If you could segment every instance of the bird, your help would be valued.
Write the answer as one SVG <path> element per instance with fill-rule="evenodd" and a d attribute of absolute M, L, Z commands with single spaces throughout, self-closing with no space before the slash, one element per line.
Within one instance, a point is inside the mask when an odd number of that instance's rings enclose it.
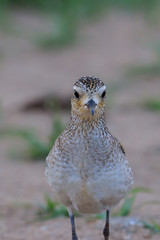
<path fill-rule="evenodd" d="M 64 131 L 57 139 L 46 159 L 47 167 L 46 165 L 45 176 L 46 180 L 51 188 L 54 197 L 67 208 L 70 217 L 72 236 L 72 240 L 78 240 L 75 224 L 74 213 L 76 211 L 81 214 L 97 214 L 102 212 L 106 212 L 106 218 L 103 233 L 105 240 L 109 240 L 110 232 L 109 220 L 110 214 L 110 209 L 116 205 L 122 199 L 132 186 L 133 182 L 133 174 L 129 164 L 123 147 L 116 137 L 113 136 L 107 127 L 105 118 L 106 92 L 106 86 L 100 78 L 93 76 L 84 76 L 77 80 L 73 87 L 73 94 L 71 100 L 71 117 L 67 127 Z"/>

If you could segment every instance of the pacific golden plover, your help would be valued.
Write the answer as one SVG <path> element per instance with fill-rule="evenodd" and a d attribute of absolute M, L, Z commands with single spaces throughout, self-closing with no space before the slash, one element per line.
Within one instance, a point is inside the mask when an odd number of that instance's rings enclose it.
<path fill-rule="evenodd" d="M 47 165 L 45 173 L 46 179 L 52 190 L 55 197 L 58 198 L 61 203 L 67 207 L 71 221 L 72 233 L 72 240 L 78 240 L 75 227 L 74 218 L 74 210 L 75 210 L 82 214 L 96 214 L 106 210 L 106 221 L 103 232 L 105 240 L 109 240 L 109 214 L 110 208 L 117 204 L 122 199 L 133 183 L 133 176 L 126 157 L 124 149 L 118 140 L 111 134 L 106 125 L 105 116 L 106 88 L 103 82 L 99 78 L 91 76 L 86 76 L 79 79 L 75 84 L 73 88 L 73 95 L 71 101 L 72 108 L 71 113 L 71 120 L 64 132 L 58 137 L 46 160 L 47 161 Z"/>

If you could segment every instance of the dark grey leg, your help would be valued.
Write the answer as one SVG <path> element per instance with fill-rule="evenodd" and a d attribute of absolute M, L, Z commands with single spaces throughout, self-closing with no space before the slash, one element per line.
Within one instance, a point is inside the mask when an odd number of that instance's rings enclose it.
<path fill-rule="evenodd" d="M 106 220 L 104 230 L 103 229 L 104 240 L 109 240 L 109 234 L 110 236 L 109 227 L 109 212 L 110 214 L 109 210 L 106 210 Z"/>
<path fill-rule="evenodd" d="M 76 232 L 75 225 L 74 216 L 74 212 L 72 208 L 72 206 L 71 206 L 67 208 L 68 210 L 68 211 L 70 218 L 71 224 L 72 236 L 72 240 L 78 240 L 78 238 Z"/>
<path fill-rule="evenodd" d="M 78 238 L 76 232 L 74 219 L 74 215 L 71 215 L 70 218 L 71 223 L 72 235 L 72 240 L 78 240 Z"/>

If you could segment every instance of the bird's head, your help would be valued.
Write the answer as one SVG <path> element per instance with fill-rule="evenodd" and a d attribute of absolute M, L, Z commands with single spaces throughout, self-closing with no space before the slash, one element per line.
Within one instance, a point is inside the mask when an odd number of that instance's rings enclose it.
<path fill-rule="evenodd" d="M 106 94 L 106 87 L 102 81 L 98 78 L 93 76 L 87 76 L 80 78 L 74 85 L 73 90 L 73 94 L 71 104 L 72 102 L 72 112 L 73 114 L 78 116 L 83 120 L 91 120 L 100 118 L 104 114 L 105 110 Z"/>

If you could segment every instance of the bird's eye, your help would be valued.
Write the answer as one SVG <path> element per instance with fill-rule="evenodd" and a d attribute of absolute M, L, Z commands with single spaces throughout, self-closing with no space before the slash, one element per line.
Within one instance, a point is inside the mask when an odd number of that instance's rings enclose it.
<path fill-rule="evenodd" d="M 74 91 L 74 94 L 77 99 L 79 98 L 79 93 L 76 91 Z"/>
<path fill-rule="evenodd" d="M 106 91 L 104 91 L 101 96 L 103 99 L 105 97 L 106 93 Z"/>

